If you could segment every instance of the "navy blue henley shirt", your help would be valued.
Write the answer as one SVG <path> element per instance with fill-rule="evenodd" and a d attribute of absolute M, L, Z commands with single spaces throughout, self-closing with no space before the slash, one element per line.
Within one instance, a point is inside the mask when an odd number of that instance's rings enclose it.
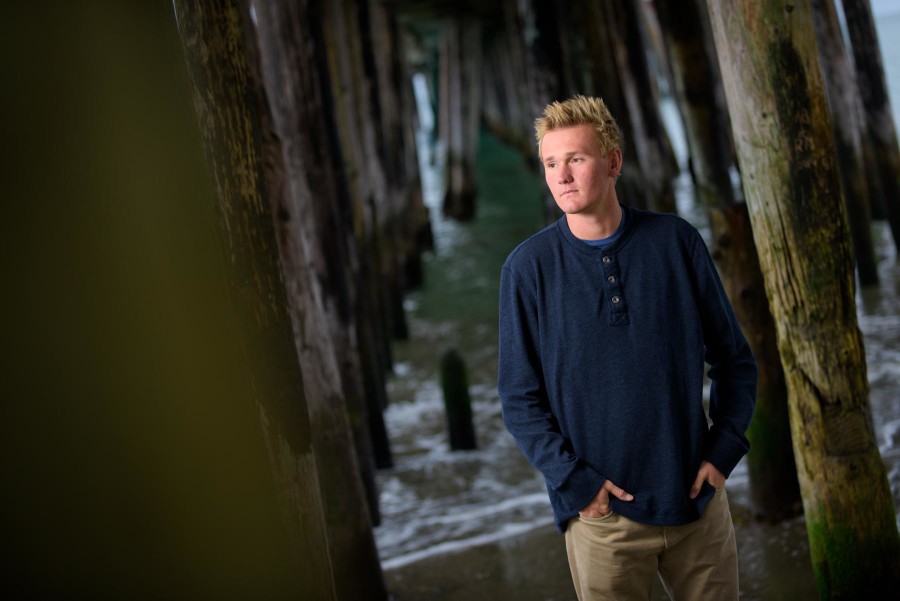
<path fill-rule="evenodd" d="M 500 297 L 499 388 L 504 422 L 530 463 L 544 475 L 558 531 L 595 497 L 606 478 L 635 496 L 630 503 L 611 497 L 611 510 L 634 521 L 655 525 L 678 525 L 697 520 L 715 491 L 707 483 L 693 501 L 688 495 L 701 461 L 707 459 L 727 477 L 750 446 L 745 436 L 754 409 L 757 381 L 757 364 L 736 320 L 704 241 L 694 227 L 675 215 L 653 213 L 624 206 L 624 227 L 611 245 L 598 249 L 573 236 L 564 217 L 522 243 L 510 254 L 502 269 Z M 702 405 L 705 363 L 709 364 L 710 391 L 709 420 Z"/>

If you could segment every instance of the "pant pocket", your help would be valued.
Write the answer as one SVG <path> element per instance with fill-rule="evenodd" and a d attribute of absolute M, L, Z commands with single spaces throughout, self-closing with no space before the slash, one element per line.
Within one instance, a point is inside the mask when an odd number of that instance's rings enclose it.
<path fill-rule="evenodd" d="M 604 516 L 595 517 L 591 517 L 583 516 L 579 514 L 579 519 L 587 523 L 600 523 L 608 520 L 616 514 L 612 511 Z"/>

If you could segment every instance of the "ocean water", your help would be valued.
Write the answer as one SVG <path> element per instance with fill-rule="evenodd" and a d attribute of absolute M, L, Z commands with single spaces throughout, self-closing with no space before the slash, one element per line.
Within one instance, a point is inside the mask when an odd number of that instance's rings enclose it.
<path fill-rule="evenodd" d="M 442 149 L 429 146 L 430 133 L 421 132 L 423 186 L 426 202 L 431 209 L 437 250 L 426 260 L 427 284 L 406 299 L 411 340 L 394 345 L 395 372 L 389 383 L 390 405 L 385 415 L 396 466 L 378 473 L 383 521 L 375 532 L 383 567 L 388 571 L 424 559 L 499 540 L 551 525 L 551 513 L 542 478 L 528 465 L 502 424 L 496 388 L 496 336 L 497 282 L 502 261 L 514 245 L 541 227 L 542 181 L 491 136 L 483 137 L 479 170 L 480 194 L 479 215 L 474 223 L 462 225 L 440 218 Z M 887 467 L 895 505 L 900 508 L 900 266 L 885 223 L 875 227 L 882 285 L 857 292 L 858 319 L 865 339 L 871 410 L 878 444 Z M 442 353 L 452 348 L 460 351 L 468 364 L 478 451 L 450 453 L 437 367 Z M 900 124 L 900 43 L 900 11 L 885 16 L 883 6 L 877 21 L 895 121 Z M 729 480 L 729 492 L 734 506 L 749 504 L 747 470 L 742 461 Z M 681 181 L 679 207 L 691 218 L 689 180 Z M 798 553 L 806 553 L 802 532 L 790 538 L 779 537 L 778 545 L 795 545 Z"/>

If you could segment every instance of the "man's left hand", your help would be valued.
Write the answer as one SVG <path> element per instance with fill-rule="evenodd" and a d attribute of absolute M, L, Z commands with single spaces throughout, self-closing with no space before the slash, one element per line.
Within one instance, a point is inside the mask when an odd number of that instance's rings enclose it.
<path fill-rule="evenodd" d="M 707 461 L 703 460 L 698 471 L 695 481 L 690 492 L 690 498 L 694 499 L 700 492 L 703 482 L 707 482 L 717 490 L 722 489 L 725 485 L 726 478 L 714 465 Z"/>

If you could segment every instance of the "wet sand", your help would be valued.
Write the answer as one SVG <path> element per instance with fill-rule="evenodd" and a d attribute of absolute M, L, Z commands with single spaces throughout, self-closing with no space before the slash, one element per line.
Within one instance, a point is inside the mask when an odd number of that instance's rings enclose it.
<path fill-rule="evenodd" d="M 575 601 L 576 597 L 570 580 L 563 539 L 551 525 L 525 534 L 445 555 L 430 558 L 387 571 L 385 576 L 392 601 Z M 761 524 L 744 518 L 739 507 L 735 512 L 742 601 L 801 601 L 818 599 L 805 540 L 805 526 L 801 518 L 776 525 Z M 668 599 L 659 584 L 654 599 Z"/>

